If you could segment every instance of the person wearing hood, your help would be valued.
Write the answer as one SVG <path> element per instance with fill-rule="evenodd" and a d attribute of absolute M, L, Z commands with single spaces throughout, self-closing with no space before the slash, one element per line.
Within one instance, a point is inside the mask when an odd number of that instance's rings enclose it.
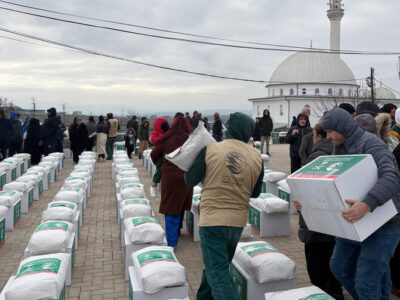
<path fill-rule="evenodd" d="M 396 123 L 395 116 L 397 108 L 397 106 L 392 103 L 387 103 L 382 106 L 381 111 L 382 113 L 386 113 L 390 115 L 391 120 L 391 124 L 390 127 L 394 126 Z"/>
<path fill-rule="evenodd" d="M 27 133 L 24 145 L 24 151 L 25 153 L 29 153 L 31 156 L 31 161 L 32 165 L 36 165 L 40 163 L 41 158 L 42 154 L 42 148 L 40 143 L 41 139 L 41 133 L 40 124 L 39 120 L 35 118 L 31 118 L 29 122 L 29 124 L 27 128 Z"/>
<path fill-rule="evenodd" d="M 301 213 L 301 205 L 298 201 L 293 200 L 294 204 L 299 212 L 299 227 L 298 234 L 300 241 L 304 243 L 305 254 L 307 269 L 311 283 L 320 288 L 337 300 L 344 299 L 342 288 L 340 284 L 333 275 L 330 269 L 330 259 L 332 255 L 335 244 L 335 237 L 329 235 L 316 232 L 309 230 Z M 304 163 L 307 164 L 320 156 L 324 156 L 331 155 L 333 151 L 333 145 L 330 140 L 327 139 L 327 133 L 322 129 L 321 124 L 317 124 L 313 130 L 313 145 L 310 154 Z"/>
<path fill-rule="evenodd" d="M 389 299 L 391 290 L 390 268 L 389 263 L 392 256 L 400 239 L 400 215 L 398 214 L 377 230 L 363 242 L 356 242 L 341 238 L 336 238 L 336 243 L 331 261 L 331 270 L 334 275 L 354 299 Z M 400 212 L 400 173 L 394 158 L 386 144 L 376 136 L 361 129 L 347 112 L 339 108 L 335 108 L 326 114 L 321 124 L 334 146 L 333 154 L 338 155 L 371 154 L 378 168 L 378 181 L 371 189 L 363 199 L 345 199 L 349 207 L 342 212 L 342 216 L 347 222 L 352 223 L 356 222 L 363 218 L 368 212 L 373 211 L 378 207 L 384 205 L 387 201 L 392 200 L 398 212 Z"/>
<path fill-rule="evenodd" d="M 90 116 L 86 125 L 86 126 L 88 133 L 88 138 L 86 147 L 86 151 L 93 151 L 93 147 L 95 146 L 96 142 L 96 135 L 92 135 L 95 133 L 96 133 L 97 127 L 93 116 Z"/>
<path fill-rule="evenodd" d="M 400 108 L 397 108 L 395 114 L 395 124 L 391 127 L 390 131 L 390 135 L 395 137 L 400 143 Z"/>
<path fill-rule="evenodd" d="M 42 126 L 42 130 L 41 134 L 44 148 L 44 153 L 45 155 L 49 155 L 49 154 L 57 151 L 58 147 L 58 142 L 57 138 L 60 125 L 60 121 L 57 117 L 56 113 L 56 109 L 53 107 L 47 110 L 48 116 L 48 117 L 44 122 Z"/>
<path fill-rule="evenodd" d="M 170 129 L 169 127 L 168 120 L 164 118 L 161 117 L 154 120 L 154 129 L 152 133 L 151 132 L 150 140 L 153 145 L 153 146 L 157 146 L 158 142 L 159 139 Z M 157 195 L 157 184 L 161 182 L 162 175 L 161 173 L 161 169 L 163 158 L 161 158 L 163 157 L 159 158 L 156 164 L 156 171 L 153 177 L 153 182 L 150 188 L 150 193 L 152 197 L 156 197 Z"/>
<path fill-rule="evenodd" d="M 257 117 L 255 119 L 255 127 L 253 131 L 252 138 L 253 136 L 253 144 L 254 146 L 254 142 L 260 142 L 261 140 L 261 132 L 260 123 L 260 119 L 261 118 Z"/>
<path fill-rule="evenodd" d="M 79 156 L 85 149 L 87 144 L 88 136 L 88 131 L 86 126 L 79 117 L 74 119 L 74 124 L 71 126 L 70 131 L 70 143 L 71 143 L 70 147 L 73 153 L 73 161 L 76 163 L 80 162 L 79 161 Z"/>
<path fill-rule="evenodd" d="M 205 267 L 197 296 L 198 300 L 215 299 L 239 300 L 239 296 L 229 272 L 229 266 L 232 260 L 244 226 L 246 226 L 248 217 L 249 201 L 251 197 L 258 197 L 261 192 L 264 170 L 260 151 L 248 144 L 256 123 L 248 116 L 242 113 L 232 113 L 228 122 L 228 128 L 227 139 L 221 142 L 210 144 L 202 150 L 191 167 L 185 174 L 186 185 L 192 187 L 203 181 L 199 211 L 200 211 L 199 227 L 200 243 Z"/>
<path fill-rule="evenodd" d="M 191 125 L 193 129 L 197 128 L 198 124 L 201 119 L 201 115 L 199 114 L 197 110 L 196 109 L 193 113 L 193 115 L 191 121 Z"/>
<path fill-rule="evenodd" d="M 134 151 L 135 147 L 135 137 L 136 139 L 135 131 L 133 128 L 129 128 L 124 136 L 125 144 L 126 151 L 129 158 L 133 158 L 131 156 Z"/>
<path fill-rule="evenodd" d="M 6 158 L 7 154 L 7 150 L 9 147 L 9 143 L 11 138 L 13 134 L 13 127 L 10 120 L 6 118 L 4 110 L 0 109 L 0 148 L 1 154 L 0 161 L 1 161 Z"/>
<path fill-rule="evenodd" d="M 271 117 L 270 118 L 270 113 L 268 109 L 263 110 L 263 116 L 260 120 L 261 141 L 261 147 L 260 145 L 261 153 L 263 153 L 264 145 L 264 141 L 266 144 L 266 154 L 269 155 L 269 153 L 271 133 L 273 129 L 273 121 Z"/>
<path fill-rule="evenodd" d="M 172 247 L 176 247 L 180 234 L 180 228 L 182 228 L 183 215 L 185 210 L 190 210 L 192 201 L 193 189 L 185 186 L 184 177 L 184 172 L 178 167 L 167 159 L 163 159 L 161 165 L 162 178 L 161 193 L 161 199 L 159 212 L 165 215 L 165 228 L 168 246 Z M 158 162 L 160 158 L 164 158 L 166 154 L 170 153 L 176 149 L 183 145 L 193 131 L 188 121 L 183 116 L 175 117 L 170 130 L 169 130 L 156 141 L 156 145 L 151 152 L 151 158 L 154 164 Z"/>
<path fill-rule="evenodd" d="M 19 113 L 14 111 L 15 112 L 11 112 L 10 117 L 11 122 L 13 129 L 12 137 L 9 150 L 9 156 L 12 156 L 17 153 L 21 153 L 22 149 L 23 138 L 22 129 L 22 122 L 18 119 L 20 118 L 20 114 Z"/>
<path fill-rule="evenodd" d="M 139 126 L 136 115 L 135 115 L 127 122 L 127 126 L 126 126 L 128 129 L 131 128 L 134 130 L 135 133 L 135 135 L 138 130 L 138 126 Z"/>
<path fill-rule="evenodd" d="M 215 112 L 213 116 L 214 120 L 213 128 L 212 129 L 212 135 L 217 142 L 218 142 L 222 141 L 223 135 L 223 126 L 222 121 L 218 112 Z"/>
<path fill-rule="evenodd" d="M 105 124 L 104 116 L 100 115 L 99 118 L 96 130 L 96 149 L 98 156 L 99 160 L 101 159 L 105 160 L 106 150 L 107 134 L 108 130 L 106 122 Z"/>
<path fill-rule="evenodd" d="M 290 144 L 290 148 L 291 170 L 291 174 L 301 168 L 302 164 L 301 158 L 299 152 L 303 137 L 307 134 L 312 132 L 312 128 L 308 125 L 308 118 L 304 113 L 300 113 L 297 118 L 298 124 L 294 126 L 289 129 L 285 138 L 286 143 Z"/>
<path fill-rule="evenodd" d="M 142 124 L 139 127 L 137 136 L 140 142 L 140 146 L 138 156 L 140 160 L 142 157 L 143 151 L 147 149 L 148 147 L 149 137 L 150 133 L 149 132 L 149 121 L 145 120 L 144 120 Z"/>

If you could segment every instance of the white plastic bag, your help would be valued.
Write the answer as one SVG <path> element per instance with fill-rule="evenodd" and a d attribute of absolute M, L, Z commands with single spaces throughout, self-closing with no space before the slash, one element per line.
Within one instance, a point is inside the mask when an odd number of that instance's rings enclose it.
<path fill-rule="evenodd" d="M 238 243 L 235 253 L 234 259 L 248 272 L 256 279 L 258 283 L 264 283 L 274 281 L 295 279 L 295 263 L 285 255 L 281 253 L 267 242 L 257 241 L 256 242 Z"/>
<path fill-rule="evenodd" d="M 194 194 L 192 198 L 192 209 L 195 213 L 199 214 L 199 209 L 201 194 Z"/>
<path fill-rule="evenodd" d="M 76 187 L 86 189 L 88 185 L 88 178 L 81 176 L 76 176 L 72 177 L 68 177 L 65 181 L 63 186 L 66 187 Z"/>
<path fill-rule="evenodd" d="M 132 218 L 124 219 L 124 224 L 127 235 L 130 242 L 134 244 L 145 244 L 149 243 L 158 245 L 162 244 L 164 239 L 165 233 L 163 229 L 156 218 L 150 217 L 136 217 Z"/>
<path fill-rule="evenodd" d="M 272 194 L 267 193 L 263 193 L 257 198 L 252 198 L 251 201 L 252 204 L 262 211 L 266 212 L 267 214 L 278 213 L 288 213 L 289 211 L 289 203 L 286 201 Z"/>
<path fill-rule="evenodd" d="M 121 213 L 122 219 L 145 216 L 147 217 L 151 217 L 152 215 L 152 210 L 150 206 L 149 200 L 141 198 L 137 198 L 135 199 L 129 199 L 121 201 Z"/>
<path fill-rule="evenodd" d="M 48 208 L 42 212 L 42 222 L 44 222 L 52 220 L 59 220 L 68 222 L 73 223 L 77 212 L 77 206 L 75 203 L 63 201 L 59 201 L 61 202 L 55 202 L 49 203 Z"/>
<path fill-rule="evenodd" d="M 26 300 L 51 299 L 58 300 L 62 290 L 64 287 L 68 270 L 70 263 L 70 254 L 56 253 L 58 254 L 52 254 L 37 256 L 32 256 L 21 261 L 16 277 L 5 294 L 5 300 Z"/>
<path fill-rule="evenodd" d="M 116 168 L 116 174 L 121 176 L 124 175 L 138 175 L 138 171 L 137 169 L 132 167 L 132 165 L 117 165 Z"/>
<path fill-rule="evenodd" d="M 286 178 L 286 174 L 282 172 L 280 172 L 269 170 L 265 170 L 264 173 L 264 181 L 271 182 L 277 182 Z"/>
<path fill-rule="evenodd" d="M 251 224 L 247 224 L 244 228 L 241 236 L 241 239 L 249 239 L 253 237 L 252 232 L 252 226 Z"/>
<path fill-rule="evenodd" d="M 122 186 L 126 184 L 133 183 L 141 183 L 140 179 L 138 175 L 118 175 L 117 178 L 117 183 L 120 185 L 118 186 Z"/>
<path fill-rule="evenodd" d="M 135 270 L 138 280 L 142 283 L 143 291 L 146 293 L 155 293 L 166 287 L 171 287 L 184 285 L 186 282 L 186 273 L 185 269 L 178 261 L 173 251 L 173 248 L 165 246 L 150 246 L 135 252 L 131 256 L 134 263 Z"/>
<path fill-rule="evenodd" d="M 322 290 L 320 288 L 313 286 L 309 286 L 311 287 L 306 287 L 295 289 L 284 291 L 266 293 L 265 296 L 265 300 L 286 300 L 290 299 L 309 300 L 334 300 L 336 299 L 332 297 L 327 294 Z"/>
<path fill-rule="evenodd" d="M 278 187 L 280 187 L 286 191 L 288 191 L 290 194 L 290 188 L 288 184 L 286 179 L 284 179 L 282 180 L 277 183 Z"/>
<path fill-rule="evenodd" d="M 21 199 L 23 194 L 21 192 L 15 191 L 1 191 L 0 194 L 0 205 L 8 207 L 14 206 L 12 205 L 17 202 Z"/>
<path fill-rule="evenodd" d="M 172 152 L 166 155 L 165 154 L 165 158 L 177 166 L 184 171 L 187 171 L 193 164 L 198 155 L 203 148 L 212 143 L 216 142 L 215 140 L 205 128 L 203 122 L 200 120 L 198 125 L 192 134 L 188 138 L 183 145 Z"/>
<path fill-rule="evenodd" d="M 42 223 L 36 228 L 29 241 L 28 245 L 31 255 L 39 255 L 53 253 L 61 253 L 66 252 L 71 233 L 74 231 L 74 225 L 71 223 L 63 221 L 47 221 Z"/>
<path fill-rule="evenodd" d="M 14 181 L 4 185 L 3 188 L 4 191 L 17 191 L 23 193 L 29 190 L 33 185 L 31 181 L 25 182 L 20 182 Z"/>
<path fill-rule="evenodd" d="M 54 202 L 63 201 L 73 202 L 74 203 L 79 204 L 80 201 L 83 200 L 84 194 L 84 190 L 80 188 L 72 187 L 67 187 L 69 188 L 64 188 L 58 192 L 55 196 L 53 200 Z"/>
<path fill-rule="evenodd" d="M 201 194 L 202 189 L 203 188 L 198 185 L 197 184 L 194 188 L 193 186 L 193 195 L 197 194 Z"/>
<path fill-rule="evenodd" d="M 129 184 L 126 184 L 121 187 L 121 196 L 122 200 L 133 198 L 143 198 L 145 197 L 144 192 L 144 188 L 143 184 L 137 183 L 133 183 Z"/>
<path fill-rule="evenodd" d="M 4 216 L 5 218 L 6 212 L 7 214 L 8 208 L 6 206 L 0 205 L 0 218 L 1 220 Z"/>

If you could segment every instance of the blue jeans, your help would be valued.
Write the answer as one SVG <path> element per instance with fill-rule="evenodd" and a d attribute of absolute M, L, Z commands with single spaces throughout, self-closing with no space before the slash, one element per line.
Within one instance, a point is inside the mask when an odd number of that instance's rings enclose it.
<path fill-rule="evenodd" d="M 389 299 L 391 290 L 390 264 L 390 260 L 393 255 L 400 238 L 400 227 L 388 229 L 382 228 L 378 230 L 361 243 L 341 238 L 337 238 L 335 248 L 331 260 L 331 270 L 334 275 L 355 300 L 385 300 Z"/>
<path fill-rule="evenodd" d="M 165 226 L 168 246 L 173 247 L 177 245 L 180 233 L 180 229 L 182 228 L 183 217 L 184 215 L 184 211 L 179 215 L 165 215 Z"/>
<path fill-rule="evenodd" d="M 197 300 L 239 300 L 239 295 L 234 285 L 229 272 L 229 267 L 234 255 L 236 247 L 240 239 L 243 229 L 240 227 L 218 226 L 213 226 L 209 227 L 199 227 L 199 233 L 203 259 L 205 267 L 203 272 L 202 279 L 197 295 Z"/>

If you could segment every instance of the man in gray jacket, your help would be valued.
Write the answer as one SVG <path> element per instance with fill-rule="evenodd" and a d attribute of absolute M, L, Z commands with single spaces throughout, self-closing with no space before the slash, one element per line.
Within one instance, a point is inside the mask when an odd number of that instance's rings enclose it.
<path fill-rule="evenodd" d="M 331 261 L 331 269 L 333 274 L 348 291 L 354 299 L 367 300 L 390 299 L 391 283 L 389 262 L 400 239 L 400 215 L 398 214 L 361 243 L 336 237 L 336 244 Z M 364 199 L 353 199 L 345 200 L 351 207 L 342 212 L 343 217 L 347 222 L 353 223 L 361 219 L 369 212 L 384 204 L 392 198 L 399 213 L 400 209 L 400 174 L 395 159 L 385 143 L 374 135 L 364 131 L 359 128 L 349 113 L 340 108 L 335 108 L 326 114 L 322 122 L 323 129 L 327 131 L 328 137 L 332 142 L 335 148 L 333 154 L 339 155 L 352 154 L 371 154 L 378 168 L 378 181 Z"/>

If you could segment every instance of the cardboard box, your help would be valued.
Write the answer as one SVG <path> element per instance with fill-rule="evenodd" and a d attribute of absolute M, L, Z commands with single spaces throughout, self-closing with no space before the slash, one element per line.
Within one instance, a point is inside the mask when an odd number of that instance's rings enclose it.
<path fill-rule="evenodd" d="M 33 204 L 34 192 L 34 187 L 32 187 L 32 188 L 24 192 L 21 201 L 21 213 L 28 213 Z"/>
<path fill-rule="evenodd" d="M 141 282 L 137 279 L 134 267 L 129 267 L 129 300 L 155 300 L 178 299 L 184 299 L 189 297 L 189 287 L 187 283 L 184 285 L 175 287 L 165 288 L 160 291 L 156 293 L 147 294 L 143 290 Z"/>
<path fill-rule="evenodd" d="M 118 211 L 119 225 L 119 230 L 121 245 L 121 247 L 124 247 L 125 243 L 125 235 L 123 234 L 125 231 L 124 224 L 124 220 L 122 220 L 122 213 L 120 207 L 118 207 Z M 153 210 L 151 214 L 153 218 L 154 217 L 155 217 L 154 211 Z"/>
<path fill-rule="evenodd" d="M 0 247 L 2 247 L 5 243 L 5 233 L 6 229 L 5 225 L 6 221 L 5 215 L 4 217 L 0 219 Z"/>
<path fill-rule="evenodd" d="M 353 199 L 362 201 L 378 180 L 378 173 L 376 165 L 371 155 L 342 155 L 338 156 L 321 156 L 288 177 L 287 181 L 289 185 L 293 199 L 297 199 L 302 205 L 302 214 L 309 229 L 314 231 L 361 242 L 363 241 L 394 216 L 398 213 L 392 200 L 386 202 L 386 204 L 375 209 L 373 213 L 368 213 L 360 220 L 352 224 L 347 222 L 342 216 L 342 212 L 350 206 L 344 201 L 347 199 Z"/>
<path fill-rule="evenodd" d="M 232 260 L 229 269 L 234 285 L 238 291 L 241 300 L 249 300 L 264 299 L 264 294 L 268 292 L 283 291 L 296 288 L 296 279 L 276 281 L 264 283 L 260 284 L 245 270 L 234 260 Z"/>
<path fill-rule="evenodd" d="M 250 202 L 249 215 L 249 222 L 252 226 L 252 230 L 256 233 L 261 237 L 266 237 L 289 236 L 290 234 L 290 213 L 278 213 L 268 214 L 265 212 L 260 210 L 252 204 Z"/>
<path fill-rule="evenodd" d="M 125 275 L 125 280 L 128 281 L 129 279 L 129 267 L 131 267 L 134 265 L 131 256 L 133 253 L 146 247 L 153 246 L 156 244 L 133 244 L 128 242 L 128 237 L 126 232 L 124 229 L 123 233 L 124 239 L 124 245 L 123 243 L 124 251 L 124 255 Z M 168 246 L 167 241 L 165 237 L 164 238 L 162 246 Z"/>
<path fill-rule="evenodd" d="M 294 215 L 298 214 L 296 208 L 293 203 L 293 199 L 291 198 L 290 191 L 281 186 L 278 186 L 277 191 L 277 196 L 282 199 L 288 202 L 289 202 L 289 204 L 290 214 Z"/>
<path fill-rule="evenodd" d="M 186 230 L 188 230 L 187 231 L 195 243 L 200 241 L 199 232 L 198 222 L 199 220 L 199 214 L 196 213 L 191 210 L 189 211 L 185 211 Z"/>
<path fill-rule="evenodd" d="M 0 294 L 0 300 L 5 300 L 5 294 L 10 286 L 11 286 L 12 282 L 14 281 L 16 276 L 11 276 L 4 287 L 1 293 Z M 61 292 L 59 298 L 59 300 L 65 300 L 65 285 Z"/>
<path fill-rule="evenodd" d="M 0 175 L 0 192 L 3 188 L 3 187 L 6 183 L 7 176 L 7 172 L 5 171 L 3 172 L 1 172 Z"/>
<path fill-rule="evenodd" d="M 18 201 L 14 203 L 11 207 L 9 207 L 7 212 L 6 215 L 6 222 L 5 227 L 6 225 L 6 231 L 13 231 L 18 224 L 20 223 L 21 217 L 21 199 L 18 200 Z"/>
<path fill-rule="evenodd" d="M 70 240 L 69 238 L 67 249 L 65 253 L 67 253 L 69 254 L 70 262 L 68 270 L 66 276 L 66 286 L 71 286 L 72 276 L 72 269 L 74 265 L 75 257 L 75 233 L 72 233 L 70 236 Z M 25 259 L 31 256 L 30 251 L 28 248 L 27 246 L 24 252 L 24 259 Z"/>

